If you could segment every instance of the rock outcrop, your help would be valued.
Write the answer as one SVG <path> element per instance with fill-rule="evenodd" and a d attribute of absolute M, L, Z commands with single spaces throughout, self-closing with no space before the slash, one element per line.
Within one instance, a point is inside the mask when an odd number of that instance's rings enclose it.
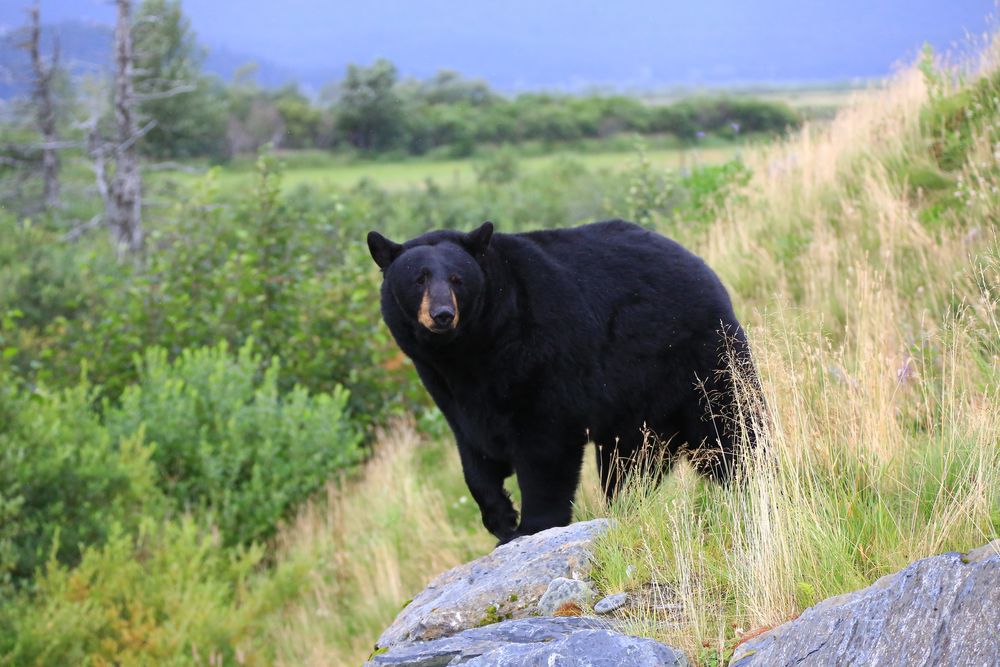
<path fill-rule="evenodd" d="M 868 588 L 828 599 L 808 609 L 797 618 L 737 647 L 731 667 L 810 665 L 1000 665 L 1000 539 L 989 544 L 966 554 L 948 553 L 919 560 L 898 572 L 881 578 Z"/>
<path fill-rule="evenodd" d="M 613 629 L 607 620 L 580 616 L 550 616 L 559 613 L 581 613 L 595 597 L 589 582 L 593 540 L 611 525 L 605 518 L 549 530 L 514 540 L 485 556 L 440 575 L 406 607 L 378 640 L 376 651 L 367 664 L 371 667 L 434 667 L 459 664 L 472 667 L 537 665 L 542 666 L 636 665 L 641 667 L 688 665 L 683 653 L 653 640 L 625 635 Z"/>
<path fill-rule="evenodd" d="M 466 667 L 550 667 L 628 665 L 632 667 L 681 667 L 688 664 L 683 653 L 652 640 L 624 635 L 606 628 L 598 619 L 579 617 L 538 617 L 508 621 L 464 631 L 452 636 L 429 641 L 405 643 L 372 657 L 367 667 L 441 667 L 460 664 Z"/>
<path fill-rule="evenodd" d="M 611 525 L 607 519 L 597 519 L 520 538 L 483 557 L 440 575 L 407 606 L 380 638 L 368 667 L 523 666 L 553 667 L 623 665 L 689 665 L 684 653 L 654 640 L 626 635 L 615 627 L 617 615 L 588 616 L 584 613 L 607 614 L 629 604 L 629 594 L 609 595 L 590 607 L 595 595 L 590 580 L 593 541 Z M 730 667 L 813 665 L 1000 665 L 1000 539 L 966 554 L 948 553 L 920 560 L 864 589 L 825 600 L 805 611 L 796 619 L 747 641 L 736 649 Z"/>
<path fill-rule="evenodd" d="M 378 648 L 388 648 L 404 642 L 423 641 L 449 636 L 470 628 L 506 620 L 525 618 L 537 613 L 538 602 L 553 580 L 560 577 L 581 580 L 588 578 L 591 568 L 591 546 L 595 538 L 611 524 L 607 519 L 596 519 L 546 531 L 520 538 L 499 547 L 487 555 L 452 569 L 438 576 L 402 610 L 392 625 L 383 632 L 377 643 Z"/>

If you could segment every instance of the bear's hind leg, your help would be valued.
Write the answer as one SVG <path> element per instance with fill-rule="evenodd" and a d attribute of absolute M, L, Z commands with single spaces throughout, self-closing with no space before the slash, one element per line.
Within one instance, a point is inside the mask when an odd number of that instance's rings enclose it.
<path fill-rule="evenodd" d="M 684 451 L 694 468 L 701 474 L 723 485 L 729 482 L 737 466 L 738 452 L 730 430 L 726 426 L 724 416 L 707 411 L 703 401 L 692 400 L 682 411 L 682 423 L 680 438 Z"/>
<path fill-rule="evenodd" d="M 598 444 L 596 449 L 598 470 L 606 500 L 609 504 L 622 489 L 626 488 L 630 481 L 637 474 L 643 476 L 651 488 L 656 486 L 671 470 L 675 459 L 671 446 L 678 429 L 671 425 L 647 431 L 638 428 L 630 429 L 627 437 L 616 438 L 613 446 Z"/>
<path fill-rule="evenodd" d="M 615 445 L 607 445 L 600 443 L 595 443 L 596 462 L 602 490 L 609 505 L 617 495 L 619 491 L 627 482 L 629 467 L 626 457 L 619 456 L 619 448 Z"/>

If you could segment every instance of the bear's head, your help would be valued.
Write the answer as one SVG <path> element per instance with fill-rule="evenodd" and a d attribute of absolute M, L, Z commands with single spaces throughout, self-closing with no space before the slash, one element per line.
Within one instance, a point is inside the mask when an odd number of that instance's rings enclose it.
<path fill-rule="evenodd" d="M 374 230 L 368 234 L 367 241 L 372 257 L 384 273 L 384 289 L 388 289 L 401 312 L 412 325 L 418 337 L 444 342 L 453 338 L 479 311 L 485 286 L 485 277 L 481 262 L 487 253 L 493 233 L 493 223 L 487 222 L 473 232 L 466 234 L 455 232 L 432 232 L 402 244 L 395 243 Z"/>

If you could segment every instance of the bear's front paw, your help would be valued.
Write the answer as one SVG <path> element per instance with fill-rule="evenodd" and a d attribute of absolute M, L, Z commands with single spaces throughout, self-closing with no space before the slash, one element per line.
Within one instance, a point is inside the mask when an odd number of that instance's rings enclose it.
<path fill-rule="evenodd" d="M 518 524 L 519 515 L 512 507 L 507 507 L 499 510 L 483 514 L 483 523 L 489 532 L 495 536 L 501 541 L 497 545 L 507 542 L 514 538 Z"/>

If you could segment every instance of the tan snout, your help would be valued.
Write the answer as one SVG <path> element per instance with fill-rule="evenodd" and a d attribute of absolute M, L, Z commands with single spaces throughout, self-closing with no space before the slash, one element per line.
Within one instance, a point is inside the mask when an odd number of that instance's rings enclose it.
<path fill-rule="evenodd" d="M 444 333 L 457 327 L 459 320 L 459 314 L 457 300 L 454 292 L 450 287 L 434 289 L 429 285 L 423 295 L 418 312 L 418 322 L 433 333 Z"/>

